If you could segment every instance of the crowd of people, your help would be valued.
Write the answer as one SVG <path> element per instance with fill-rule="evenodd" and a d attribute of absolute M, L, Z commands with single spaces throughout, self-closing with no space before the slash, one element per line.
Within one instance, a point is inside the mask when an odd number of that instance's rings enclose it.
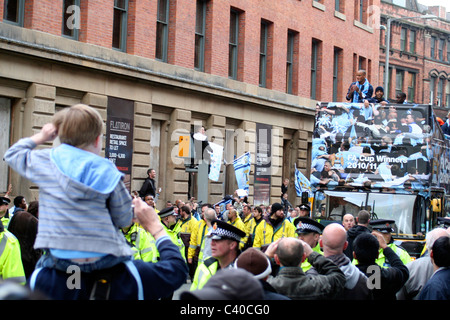
<path fill-rule="evenodd" d="M 39 201 L 28 204 L 23 197 L 15 197 L 13 209 L 9 197 L 11 189 L 1 198 L 0 213 L 2 220 L 0 236 L 4 248 L 0 258 L 0 275 L 5 282 L 9 279 L 30 290 L 27 297 L 68 300 L 77 299 L 150 299 L 171 300 L 175 291 L 187 282 L 191 283 L 190 290 L 180 294 L 181 299 L 283 300 L 306 299 L 313 300 L 354 299 L 449 299 L 450 238 L 448 229 L 439 228 L 427 234 L 427 250 L 424 256 L 412 262 L 402 260 L 400 252 L 389 237 L 392 221 L 369 221 L 367 211 L 360 211 L 353 220 L 346 215 L 343 221 L 325 226 L 311 216 L 309 202 L 293 207 L 286 198 L 287 184 L 283 186 L 280 201 L 267 206 L 254 206 L 236 194 L 225 198 L 217 204 L 199 203 L 192 198 L 187 201 L 178 198 L 158 206 L 154 169 L 150 169 L 141 190 L 130 192 L 125 188 L 122 174 L 107 160 L 100 157 L 103 121 L 97 111 L 85 105 L 75 105 L 56 114 L 52 122 L 43 126 L 42 130 L 31 137 L 21 139 L 6 152 L 4 158 L 10 167 L 39 187 Z M 54 148 L 34 149 L 39 145 L 59 139 Z M 378 278 L 372 279 L 374 266 L 378 268 Z M 234 276 L 241 280 L 230 283 L 229 278 Z M 3 298 L 12 298 L 3 291 Z"/>
<path fill-rule="evenodd" d="M 137 217 L 132 224 L 121 228 L 121 233 L 133 254 L 132 261 L 136 261 L 141 274 L 141 281 L 146 281 L 144 275 L 150 265 L 158 266 L 172 259 L 178 262 L 178 278 L 164 270 L 164 280 L 155 277 L 150 280 L 165 286 L 166 290 L 145 291 L 147 298 L 166 300 L 172 299 L 174 292 L 184 283 L 190 283 L 190 290 L 181 292 L 180 300 L 215 300 L 374 300 L 449 299 L 450 289 L 443 284 L 436 285 L 436 278 L 448 279 L 450 240 L 450 220 L 444 219 L 441 225 L 427 234 L 426 250 L 420 258 L 412 260 L 405 250 L 394 244 L 391 234 L 393 221 L 380 220 L 370 221 L 370 214 L 363 209 L 355 216 L 346 213 L 342 221 L 325 226 L 311 217 L 309 204 L 302 204 L 286 210 L 278 201 L 268 206 L 254 206 L 246 203 L 245 198 L 233 197 L 222 212 L 219 204 L 198 204 L 195 199 L 168 201 L 161 210 L 157 210 L 153 195 L 149 194 L 142 198 L 137 195 L 133 201 Z M 8 210 L 10 201 L 7 193 L 2 199 L 1 213 L 9 212 L 10 218 L 2 217 L 3 234 L 12 239 L 16 246 L 15 255 L 10 255 L 10 265 L 20 273 L 9 273 L 3 264 L 2 279 L 10 278 L 22 284 L 30 284 L 38 261 L 46 251 L 36 249 L 23 237 L 36 238 L 38 216 L 31 215 L 34 206 L 15 198 L 14 205 Z M 73 290 L 65 289 L 67 276 L 61 267 L 47 265 L 40 275 L 58 279 L 61 285 L 52 282 L 52 289 L 41 282 L 34 294 L 44 291 L 52 299 L 83 299 L 92 298 L 91 291 L 73 295 Z M 114 272 L 121 280 L 116 284 L 112 281 L 111 286 L 117 290 L 106 298 L 114 299 L 128 297 L 117 293 L 119 284 L 137 282 L 131 275 L 116 265 L 105 268 Z M 227 284 L 234 275 L 243 281 L 232 281 L 225 292 L 218 284 Z M 379 267 L 380 279 L 373 281 L 373 266 Z M 32 228 L 23 229 L 31 224 L 29 220 L 21 217 L 30 215 L 36 220 Z M 102 268 L 91 271 L 85 270 L 86 274 L 100 272 Z M 153 218 L 152 223 L 147 222 L 147 214 Z M 97 293 L 96 299 L 105 298 Z M 167 290 L 167 282 L 172 282 L 171 286 Z M 160 237 L 168 241 L 161 243 Z M 44 295 L 37 297 L 48 298 Z"/>

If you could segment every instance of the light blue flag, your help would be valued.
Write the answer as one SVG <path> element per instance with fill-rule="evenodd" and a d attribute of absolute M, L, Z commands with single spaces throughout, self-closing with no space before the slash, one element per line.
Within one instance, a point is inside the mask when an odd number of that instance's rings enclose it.
<path fill-rule="evenodd" d="M 219 179 L 222 160 L 223 152 L 223 146 L 213 143 L 210 142 L 209 145 L 210 145 L 212 149 L 212 153 L 210 157 L 210 171 L 208 176 L 210 180 L 214 181 L 218 181 Z"/>
<path fill-rule="evenodd" d="M 251 160 L 250 153 L 248 152 L 233 161 L 238 188 L 244 190 L 249 191 L 249 187 Z"/>
<path fill-rule="evenodd" d="M 295 167 L 295 187 L 297 194 L 297 196 L 302 196 L 302 192 L 303 192 L 307 191 L 310 196 L 311 190 L 311 185 L 309 180 L 298 170 L 296 166 Z"/>
<path fill-rule="evenodd" d="M 213 207 L 215 208 L 216 205 L 219 205 L 219 211 L 221 216 L 226 210 L 226 208 L 227 204 L 232 203 L 232 199 L 225 198 L 215 204 L 214 205 Z"/>

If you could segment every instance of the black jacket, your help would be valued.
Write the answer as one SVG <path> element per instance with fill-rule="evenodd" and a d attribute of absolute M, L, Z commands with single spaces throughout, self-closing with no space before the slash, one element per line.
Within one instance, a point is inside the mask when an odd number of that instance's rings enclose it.
<path fill-rule="evenodd" d="M 154 198 L 156 195 L 156 187 L 154 179 L 146 178 L 140 190 L 139 191 L 139 196 L 143 198 L 144 197 L 149 194 L 153 196 Z"/>
<path fill-rule="evenodd" d="M 399 257 L 391 248 L 388 247 L 384 249 L 384 254 L 391 264 L 392 267 L 386 268 L 378 266 L 374 260 L 373 264 L 369 265 L 358 264 L 357 267 L 361 271 L 369 278 L 369 283 L 376 287 L 372 289 L 374 300 L 396 300 L 396 294 L 403 286 L 409 277 L 409 270 L 403 263 Z M 379 279 L 375 279 L 379 276 Z"/>
<path fill-rule="evenodd" d="M 353 247 L 352 245 L 357 236 L 364 233 L 371 233 L 371 232 L 367 227 L 359 225 L 356 225 L 347 231 L 347 237 L 348 245 L 346 249 L 344 250 L 344 254 L 351 260 L 353 260 Z"/>

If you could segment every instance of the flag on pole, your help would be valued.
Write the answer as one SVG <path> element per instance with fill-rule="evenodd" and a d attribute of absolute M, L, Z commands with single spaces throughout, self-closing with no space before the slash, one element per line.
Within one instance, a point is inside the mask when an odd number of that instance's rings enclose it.
<path fill-rule="evenodd" d="M 249 191 L 249 184 L 250 170 L 251 162 L 250 153 L 248 152 L 237 158 L 233 161 L 233 163 L 235 171 L 236 181 L 237 179 L 238 188 L 244 190 Z"/>
<path fill-rule="evenodd" d="M 214 204 L 214 209 L 218 204 L 219 208 L 219 215 L 218 217 L 219 219 L 222 218 L 223 215 L 226 210 L 226 208 L 227 204 L 232 203 L 232 198 L 228 196 L 226 197 L 225 197 L 220 201 Z"/>
<path fill-rule="evenodd" d="M 311 186 L 309 181 L 297 168 L 295 164 L 295 187 L 297 194 L 297 196 L 302 196 L 302 192 L 308 192 L 308 195 L 312 194 L 311 193 Z"/>
<path fill-rule="evenodd" d="M 210 142 L 209 144 L 212 150 L 212 152 L 210 156 L 210 166 L 209 179 L 213 181 L 218 181 L 219 179 L 222 160 L 223 154 L 223 146 L 213 143 Z"/>

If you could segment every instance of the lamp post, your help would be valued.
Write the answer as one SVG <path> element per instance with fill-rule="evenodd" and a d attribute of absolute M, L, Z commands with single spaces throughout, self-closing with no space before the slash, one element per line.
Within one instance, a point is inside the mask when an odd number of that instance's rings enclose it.
<path fill-rule="evenodd" d="M 389 97 L 389 69 L 390 47 L 390 41 L 391 31 L 390 33 L 391 25 L 392 21 L 406 20 L 411 19 L 434 19 L 438 17 L 430 14 L 426 14 L 424 15 L 412 17 L 401 17 L 397 18 L 393 17 L 388 17 L 387 20 L 386 26 L 381 26 L 382 28 L 386 30 L 387 35 L 386 40 L 386 54 L 385 65 L 384 84 L 384 88 L 386 95 L 386 97 Z"/>

